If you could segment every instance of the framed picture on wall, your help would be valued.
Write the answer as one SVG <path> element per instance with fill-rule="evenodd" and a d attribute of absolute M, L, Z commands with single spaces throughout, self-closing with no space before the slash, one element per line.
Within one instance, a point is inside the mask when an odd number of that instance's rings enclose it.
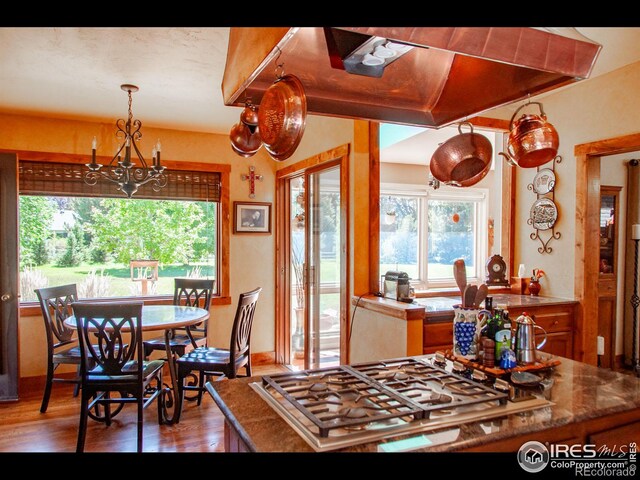
<path fill-rule="evenodd" d="M 262 233 L 271 234 L 271 203 L 259 202 L 234 202 L 234 234 L 239 233 Z"/>

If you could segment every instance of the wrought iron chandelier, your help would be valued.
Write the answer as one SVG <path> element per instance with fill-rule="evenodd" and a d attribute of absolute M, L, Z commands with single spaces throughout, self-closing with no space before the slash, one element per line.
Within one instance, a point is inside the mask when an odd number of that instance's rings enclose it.
<path fill-rule="evenodd" d="M 118 185 L 117 189 L 121 191 L 129 198 L 143 185 L 150 183 L 154 191 L 158 191 L 167 184 L 167 178 L 164 173 L 165 167 L 161 166 L 160 155 L 161 147 L 159 139 L 152 152 L 152 165 L 148 165 L 138 148 L 136 142 L 143 136 L 140 131 L 142 124 L 140 120 L 133 118 L 132 109 L 132 94 L 140 89 L 136 85 L 124 84 L 120 88 L 128 94 L 128 120 L 120 119 L 116 120 L 116 137 L 125 139 L 107 166 L 96 163 L 96 154 L 97 142 L 94 136 L 92 144 L 92 162 L 86 165 L 90 171 L 85 173 L 84 180 L 88 185 L 96 185 L 99 179 L 103 179 Z M 138 157 L 139 165 L 132 161 L 132 147 Z M 121 157 L 124 149 L 124 159 Z"/>

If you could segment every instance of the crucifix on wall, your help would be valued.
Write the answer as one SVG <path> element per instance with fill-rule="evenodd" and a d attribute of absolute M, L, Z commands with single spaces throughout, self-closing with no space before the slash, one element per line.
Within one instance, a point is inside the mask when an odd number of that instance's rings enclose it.
<path fill-rule="evenodd" d="M 255 198 L 255 181 L 257 180 L 262 181 L 264 176 L 255 174 L 255 167 L 250 165 L 249 170 L 249 174 L 241 174 L 241 180 L 249 180 L 249 198 Z"/>

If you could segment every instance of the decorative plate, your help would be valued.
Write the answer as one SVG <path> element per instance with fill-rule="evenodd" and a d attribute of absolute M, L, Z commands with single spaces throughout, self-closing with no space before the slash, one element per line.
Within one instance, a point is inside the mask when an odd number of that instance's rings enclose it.
<path fill-rule="evenodd" d="M 542 198 L 535 201 L 531 207 L 530 216 L 533 227 L 538 230 L 547 230 L 552 228 L 556 222 L 558 213 L 556 204 L 550 199 L 546 198 Z"/>
<path fill-rule="evenodd" d="M 546 168 L 538 171 L 534 178 L 532 183 L 534 192 L 539 195 L 547 194 L 554 190 L 556 179 L 554 171 L 550 169 Z"/>

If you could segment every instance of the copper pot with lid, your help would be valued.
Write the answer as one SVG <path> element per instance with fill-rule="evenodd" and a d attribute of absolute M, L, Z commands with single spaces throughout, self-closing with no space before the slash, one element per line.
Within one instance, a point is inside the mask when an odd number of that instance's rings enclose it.
<path fill-rule="evenodd" d="M 559 136 L 554 126 L 548 122 L 541 102 L 529 102 L 516 110 L 510 121 L 510 133 L 508 139 L 507 153 L 499 152 L 509 164 L 519 166 L 523 168 L 534 168 L 549 162 L 556 157 L 559 146 Z M 529 114 L 523 114 L 518 120 L 514 120 L 521 109 L 532 104 L 538 105 L 541 115 Z"/>
<path fill-rule="evenodd" d="M 493 152 L 490 141 L 483 135 L 473 132 L 473 126 L 468 122 L 463 122 L 458 125 L 459 134 L 449 139 L 437 148 L 430 161 L 430 169 L 434 178 L 443 183 L 451 186 L 466 187 L 476 184 L 486 176 L 490 169 Z M 462 133 L 461 125 L 469 125 L 471 133 Z"/>
<path fill-rule="evenodd" d="M 229 135 L 233 151 L 244 158 L 249 157 L 254 155 L 260 148 L 262 144 L 262 140 L 259 132 L 258 123 L 258 116 L 257 107 L 249 102 L 247 102 L 245 107 L 241 113 L 240 118 L 240 122 L 235 124 L 232 128 Z"/>

